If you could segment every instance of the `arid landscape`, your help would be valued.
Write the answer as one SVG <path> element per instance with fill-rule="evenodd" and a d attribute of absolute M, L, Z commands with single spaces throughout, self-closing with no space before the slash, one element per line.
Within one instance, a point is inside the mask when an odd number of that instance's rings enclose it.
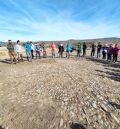
<path fill-rule="evenodd" d="M 0 60 L 0 122 L 1 128 L 8 129 L 119 129 L 120 125 L 120 62 L 113 64 L 109 64 L 107 61 L 99 60 L 89 57 L 89 53 L 86 58 L 77 58 L 72 55 L 70 59 L 62 58 L 63 59 L 57 58 L 54 59 L 50 58 L 42 59 L 38 60 L 34 59 L 32 63 L 26 61 L 17 65 L 13 64 L 9 64 L 7 60 L 3 60 L 8 58 L 7 51 L 3 51 L 6 49 L 1 47 Z"/>

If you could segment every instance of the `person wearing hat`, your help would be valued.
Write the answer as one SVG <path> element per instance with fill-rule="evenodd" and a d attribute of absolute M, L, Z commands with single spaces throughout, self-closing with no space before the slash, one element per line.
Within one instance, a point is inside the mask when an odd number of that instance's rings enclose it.
<path fill-rule="evenodd" d="M 14 45 L 11 40 L 8 40 L 7 48 L 8 50 L 11 63 L 13 63 L 14 60 L 16 65 L 17 62 L 17 59 L 16 58 Z"/>

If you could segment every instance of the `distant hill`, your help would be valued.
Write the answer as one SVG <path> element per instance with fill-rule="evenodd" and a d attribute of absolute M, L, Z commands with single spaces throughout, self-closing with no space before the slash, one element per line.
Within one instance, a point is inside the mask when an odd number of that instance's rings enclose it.
<path fill-rule="evenodd" d="M 33 43 L 40 43 L 44 42 L 48 44 L 52 43 L 53 42 L 57 44 L 60 42 L 60 43 L 67 44 L 69 42 L 72 44 L 77 44 L 79 42 L 83 43 L 84 42 L 88 44 L 89 45 L 93 43 L 93 41 L 96 45 L 98 42 L 101 42 L 101 44 L 111 44 L 120 43 L 120 38 L 114 37 L 110 37 L 108 38 L 104 38 L 90 39 L 79 40 L 75 39 L 63 40 L 59 41 L 61 40 L 57 41 L 33 41 Z M 6 44 L 6 42 L 4 42 L 0 41 L 0 46 L 5 46 Z M 24 41 L 23 43 L 25 43 Z"/>
<path fill-rule="evenodd" d="M 62 41 L 38 41 L 33 43 L 39 43 L 37 42 L 41 43 L 44 42 L 48 44 L 52 43 L 53 42 L 57 44 L 60 42 L 60 43 L 67 44 L 69 41 L 70 43 L 75 45 L 79 42 L 83 43 L 84 42 L 89 46 L 90 45 L 94 42 L 96 44 L 99 42 L 101 42 L 101 44 L 109 44 L 107 45 L 111 44 L 120 43 L 120 38 L 112 37 L 108 38 L 103 38 L 93 39 L 89 39 L 81 40 L 71 39 L 64 41 L 60 40 Z"/>
<path fill-rule="evenodd" d="M 5 46 L 7 44 L 4 42 L 0 41 L 0 47 Z"/>

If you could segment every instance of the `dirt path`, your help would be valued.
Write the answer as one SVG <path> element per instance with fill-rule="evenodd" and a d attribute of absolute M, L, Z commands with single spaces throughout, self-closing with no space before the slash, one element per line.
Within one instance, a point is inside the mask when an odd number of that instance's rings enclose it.
<path fill-rule="evenodd" d="M 118 129 L 120 118 L 120 68 L 116 66 L 112 66 L 107 64 L 96 61 L 92 61 L 89 59 L 78 59 L 72 58 L 70 59 L 45 59 L 35 61 L 31 63 L 26 62 L 22 64 L 12 65 L 0 63 L 0 124 L 4 127 L 10 129 L 71 129 L 69 128 L 75 129 L 75 126 L 83 127 L 90 129 L 96 128 L 97 129 Z"/>

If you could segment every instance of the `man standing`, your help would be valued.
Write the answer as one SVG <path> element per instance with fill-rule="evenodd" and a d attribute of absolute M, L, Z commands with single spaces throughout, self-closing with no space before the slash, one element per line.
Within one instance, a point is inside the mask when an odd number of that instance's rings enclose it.
<path fill-rule="evenodd" d="M 23 46 L 25 46 L 27 58 L 28 61 L 32 62 L 32 58 L 31 49 L 31 44 L 32 43 L 28 42 Z"/>
<path fill-rule="evenodd" d="M 85 42 L 83 44 L 83 56 L 87 55 L 86 54 L 86 52 L 87 46 Z"/>
<path fill-rule="evenodd" d="M 101 43 L 99 41 L 97 48 L 97 58 L 100 58 L 100 54 L 102 47 Z"/>
<path fill-rule="evenodd" d="M 43 52 L 43 58 L 47 58 L 47 51 L 45 50 L 47 50 L 45 42 L 44 41 L 41 45 Z"/>
<path fill-rule="evenodd" d="M 34 59 L 34 44 L 31 42 L 30 41 L 31 45 L 31 51 L 32 59 Z"/>
<path fill-rule="evenodd" d="M 40 53 L 41 49 L 40 44 L 36 44 L 35 46 L 36 56 L 36 60 L 38 56 L 40 60 Z"/>
<path fill-rule="evenodd" d="M 91 54 L 91 56 L 94 56 L 95 54 L 95 49 L 96 47 L 94 43 L 93 43 L 91 47 L 92 47 Z"/>
<path fill-rule="evenodd" d="M 17 62 L 17 60 L 15 55 L 15 51 L 14 44 L 10 41 L 12 40 L 8 40 L 7 49 L 8 49 L 11 62 L 12 65 L 13 61 L 14 59 L 15 61 L 15 65 Z"/>

